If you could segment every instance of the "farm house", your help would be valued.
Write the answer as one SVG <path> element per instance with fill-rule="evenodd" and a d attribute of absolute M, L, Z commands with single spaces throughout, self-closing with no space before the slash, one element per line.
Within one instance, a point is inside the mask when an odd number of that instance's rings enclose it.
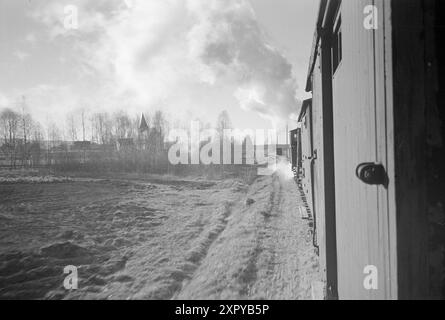
<path fill-rule="evenodd" d="M 445 153 L 443 148 L 444 134 L 445 74 L 444 53 L 439 44 L 445 39 L 444 19 L 445 3 L 439 0 L 342 0 L 322 0 L 320 4 L 309 67 L 306 91 L 312 94 L 312 99 L 304 102 L 300 115 L 302 148 L 302 184 L 315 218 L 315 233 L 329 298 L 352 299 L 396 299 L 441 298 L 445 295 L 444 266 L 444 203 Z M 378 282 L 368 286 L 366 281 L 373 272 Z"/>

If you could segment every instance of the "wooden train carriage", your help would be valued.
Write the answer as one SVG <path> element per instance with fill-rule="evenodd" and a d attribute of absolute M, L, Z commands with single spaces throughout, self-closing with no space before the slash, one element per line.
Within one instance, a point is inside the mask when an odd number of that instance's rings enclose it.
<path fill-rule="evenodd" d="M 301 166 L 301 130 L 302 129 L 298 128 L 297 129 L 291 130 L 289 134 L 290 135 L 291 151 L 290 153 L 291 159 L 292 170 L 297 174 L 299 174 Z"/>
<path fill-rule="evenodd" d="M 311 201 L 311 208 L 314 219 L 316 243 L 319 249 L 320 268 L 323 272 L 324 278 L 326 285 L 326 293 L 329 298 L 337 298 L 337 264 L 335 224 L 334 173 L 332 122 L 332 109 L 325 107 L 330 105 L 329 95 L 323 94 L 322 88 L 326 88 L 329 84 L 322 76 L 322 63 L 321 56 L 322 50 L 320 42 L 316 41 L 314 64 L 314 72 L 311 71 L 310 83 L 313 95 L 310 106 L 311 150 L 311 156 L 309 160 L 304 160 L 311 169 L 312 196 Z M 303 107 L 301 111 L 301 116 L 307 112 Z"/>
<path fill-rule="evenodd" d="M 322 263 L 326 269 L 326 278 L 329 297 L 344 299 L 398 299 L 444 297 L 444 229 L 445 177 L 444 130 L 445 82 L 444 53 L 438 44 L 445 39 L 444 1 L 436 0 L 321 0 L 309 69 L 307 89 L 313 96 L 308 126 L 302 132 L 302 143 L 306 140 L 310 141 L 310 149 L 303 150 L 304 156 L 312 158 L 312 170 L 313 208 L 317 217 L 318 238 Z M 304 137 L 304 132 L 310 132 L 311 138 Z"/>
<path fill-rule="evenodd" d="M 312 183 L 312 161 L 313 157 L 312 134 L 312 120 L 311 99 L 303 101 L 303 102 L 298 120 L 301 126 L 301 165 L 300 178 L 301 186 L 306 196 L 307 205 L 309 210 L 312 215 L 313 213 L 313 205 L 312 198 L 313 200 Z"/>

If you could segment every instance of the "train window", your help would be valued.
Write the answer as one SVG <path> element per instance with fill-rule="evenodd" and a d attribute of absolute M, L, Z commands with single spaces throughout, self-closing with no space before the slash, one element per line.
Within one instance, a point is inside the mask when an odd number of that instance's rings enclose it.
<path fill-rule="evenodd" d="M 334 25 L 334 31 L 332 41 L 332 67 L 333 73 L 334 75 L 339 66 L 342 60 L 342 34 L 341 21 L 341 17 L 339 14 Z"/>

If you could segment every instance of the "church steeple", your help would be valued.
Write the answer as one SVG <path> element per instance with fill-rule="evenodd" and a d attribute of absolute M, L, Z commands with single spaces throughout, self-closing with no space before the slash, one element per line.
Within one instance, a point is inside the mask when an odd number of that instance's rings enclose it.
<path fill-rule="evenodd" d="M 142 133 L 146 131 L 148 131 L 149 128 L 144 115 L 142 112 L 141 117 L 140 123 L 139 125 L 139 129 L 140 133 Z"/>

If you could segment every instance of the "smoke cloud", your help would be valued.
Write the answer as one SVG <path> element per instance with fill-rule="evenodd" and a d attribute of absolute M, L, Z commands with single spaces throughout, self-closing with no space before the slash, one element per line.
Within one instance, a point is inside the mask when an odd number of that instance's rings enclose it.
<path fill-rule="evenodd" d="M 46 7 L 34 13 L 34 17 L 47 24 L 50 36 L 59 40 L 64 39 L 71 45 L 70 61 L 74 61 L 83 83 L 83 93 L 97 106 L 105 106 L 109 109 L 131 106 L 134 110 L 145 110 L 161 106 L 179 117 L 202 115 L 204 109 L 213 116 L 221 109 L 211 111 L 212 106 L 206 105 L 219 98 L 222 92 L 229 94 L 242 109 L 255 112 L 277 124 L 291 119 L 299 103 L 295 97 L 297 87 L 291 65 L 279 51 L 268 43 L 266 36 L 260 28 L 250 3 L 246 0 L 145 0 L 109 1 L 99 0 L 91 1 L 80 0 L 71 2 L 79 7 L 79 29 L 74 31 L 61 29 L 62 9 L 58 2 L 50 2 Z M 58 108 L 63 103 L 59 100 Z"/>
<path fill-rule="evenodd" d="M 197 48 L 195 53 L 205 65 L 209 67 L 214 78 L 232 79 L 238 85 L 234 93 L 242 109 L 254 111 L 274 121 L 288 119 L 296 109 L 297 103 L 295 96 L 297 85 L 292 73 L 292 66 L 280 52 L 266 42 L 266 37 L 260 29 L 252 9 L 248 2 L 239 0 L 231 1 L 213 1 L 212 5 L 203 8 L 204 1 L 193 1 L 193 8 L 198 17 L 197 22 L 189 33 L 192 48 Z"/>

